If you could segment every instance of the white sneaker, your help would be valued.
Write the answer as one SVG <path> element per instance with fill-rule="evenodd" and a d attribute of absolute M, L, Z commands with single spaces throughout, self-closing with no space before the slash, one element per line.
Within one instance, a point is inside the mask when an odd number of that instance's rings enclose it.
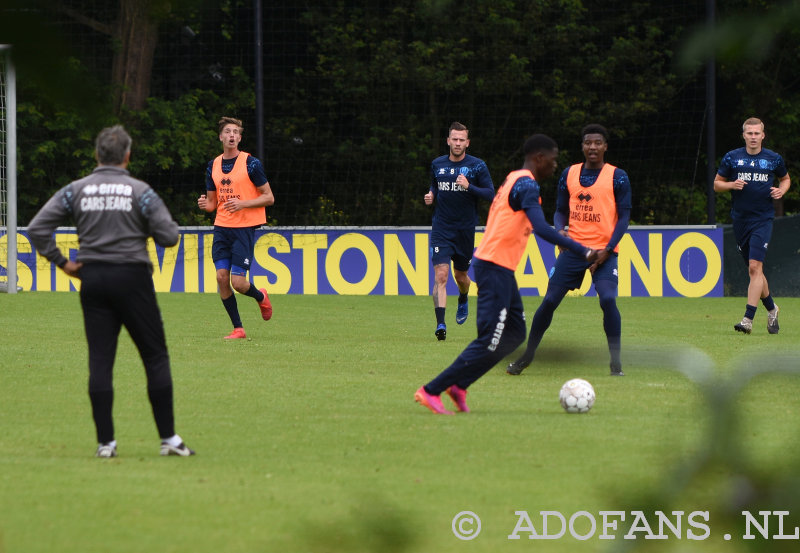
<path fill-rule="evenodd" d="M 752 320 L 744 316 L 740 323 L 734 325 L 734 329 L 739 332 L 745 333 L 746 334 L 750 334 L 752 330 Z"/>
<path fill-rule="evenodd" d="M 110 444 L 99 444 L 95 456 L 99 458 L 108 458 L 117 457 L 117 453 L 116 446 L 109 443 Z"/>
<path fill-rule="evenodd" d="M 776 303 L 774 309 L 768 312 L 767 317 L 767 329 L 769 334 L 778 334 L 779 330 L 778 315 L 779 309 Z"/>
<path fill-rule="evenodd" d="M 195 451 L 190 449 L 182 442 L 177 446 L 173 446 L 166 442 L 161 442 L 160 455 L 163 456 L 188 456 L 195 455 Z"/>

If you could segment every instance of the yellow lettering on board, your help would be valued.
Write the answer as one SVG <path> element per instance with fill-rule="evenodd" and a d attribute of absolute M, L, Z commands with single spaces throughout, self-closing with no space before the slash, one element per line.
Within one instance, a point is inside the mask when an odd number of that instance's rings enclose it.
<path fill-rule="evenodd" d="M 625 234 L 619 244 L 618 273 L 619 280 L 618 295 L 622 297 L 630 297 L 632 292 L 632 267 L 635 268 L 649 295 L 655 297 L 663 296 L 663 264 L 662 260 L 663 238 L 662 234 L 656 231 L 648 233 L 649 262 L 646 262 L 629 234 Z"/>
<path fill-rule="evenodd" d="M 71 250 L 78 250 L 78 237 L 76 233 L 69 234 L 65 233 L 55 233 L 55 239 L 56 245 L 61 251 L 63 255 L 69 259 Z M 80 280 L 76 278 L 70 277 L 60 269 L 56 269 L 55 291 L 64 291 L 79 290 L 80 286 Z M 51 268 L 48 267 L 48 274 Z"/>
<path fill-rule="evenodd" d="M 52 276 L 53 266 L 47 259 L 37 252 L 36 259 L 36 291 L 52 291 Z"/>
<path fill-rule="evenodd" d="M 668 249 L 666 257 L 666 272 L 667 278 L 676 292 L 685 297 L 701 297 L 711 292 L 719 279 L 722 268 L 722 260 L 718 249 L 709 236 L 695 232 L 688 232 L 675 239 Z M 705 255 L 707 264 L 706 272 L 702 279 L 695 283 L 686 280 L 680 270 L 680 260 L 684 252 L 693 247 L 698 249 Z"/>
<path fill-rule="evenodd" d="M 546 291 L 549 279 L 535 235 L 533 233 L 529 235 L 526 247 L 515 274 L 520 290 L 536 288 L 540 296 L 544 295 Z M 529 261 L 533 272 L 526 274 L 525 269 Z"/>
<path fill-rule="evenodd" d="M 180 246 L 181 239 L 174 247 L 164 248 L 163 263 L 159 264 L 157 253 L 156 246 L 152 238 L 148 238 L 147 243 L 147 247 L 150 258 L 153 265 L 153 277 L 154 287 L 156 292 L 170 292 L 175 270 L 177 263 L 177 253 Z"/>
<path fill-rule="evenodd" d="M 325 263 L 327 277 L 332 287 L 339 295 L 367 295 L 373 291 L 379 281 L 382 263 L 378 249 L 369 238 L 361 234 L 347 233 L 336 239 L 329 248 Z M 350 249 L 356 249 L 363 253 L 366 259 L 366 272 L 360 281 L 353 283 L 346 280 L 341 273 L 341 260 L 344 253 Z"/>
<path fill-rule="evenodd" d="M 16 266 L 17 268 L 17 286 L 22 287 L 23 290 L 33 290 L 33 274 L 30 268 L 21 261 L 17 260 Z M 24 235 L 17 233 L 17 253 L 30 253 L 33 251 L 30 242 Z M 7 233 L 0 237 L 0 251 L 7 251 L 8 246 Z M 2 266 L 7 269 L 3 264 Z"/>
<path fill-rule="evenodd" d="M 198 235 L 190 233 L 182 233 L 183 253 L 184 291 L 185 292 L 199 292 L 199 277 L 198 273 L 199 265 Z"/>
<path fill-rule="evenodd" d="M 318 294 L 318 269 L 317 254 L 318 250 L 327 248 L 327 234 L 295 234 L 292 238 L 292 244 L 293 248 L 302 250 L 303 291 L 303 294 Z"/>
<path fill-rule="evenodd" d="M 216 278 L 216 268 L 215 268 L 212 256 L 213 238 L 213 233 L 208 233 L 203 236 L 203 286 L 202 291 L 205 293 L 216 293 L 218 290 L 218 286 Z"/>
<path fill-rule="evenodd" d="M 405 251 L 397 235 L 387 233 L 384 237 L 384 295 L 399 295 L 399 285 L 398 268 L 402 269 L 404 275 L 408 281 L 415 295 L 427 295 L 429 283 L 428 240 L 428 235 L 423 233 L 414 234 L 414 253 L 416 268 Z"/>
<path fill-rule="evenodd" d="M 473 253 L 477 249 L 482 241 L 483 237 L 485 233 L 476 231 L 474 237 L 474 246 Z M 472 285 L 469 287 L 468 296 L 476 297 L 478 293 L 477 285 Z"/>
<path fill-rule="evenodd" d="M 268 233 L 261 236 L 256 242 L 254 252 L 254 258 L 261 266 L 276 275 L 278 280 L 271 285 L 267 276 L 253 276 L 254 285 L 258 288 L 265 288 L 271 293 L 285 294 L 289 292 L 292 282 L 292 277 L 291 272 L 287 266 L 270 255 L 268 250 L 273 249 L 278 253 L 290 253 L 291 249 L 290 245 L 287 239 L 281 235 L 276 233 Z"/>

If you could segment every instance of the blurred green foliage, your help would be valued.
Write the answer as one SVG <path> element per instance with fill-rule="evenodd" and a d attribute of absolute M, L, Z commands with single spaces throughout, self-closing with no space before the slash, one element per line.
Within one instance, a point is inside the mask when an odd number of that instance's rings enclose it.
<path fill-rule="evenodd" d="M 717 157 L 741 144 L 741 121 L 753 115 L 766 121 L 766 146 L 783 154 L 793 175 L 800 167 L 800 80 L 789 70 L 800 56 L 797 3 L 762 0 L 730 0 L 718 6 L 720 24 L 706 33 L 701 12 L 683 10 L 680 3 L 622 2 L 591 3 L 580 0 L 543 0 L 534 3 L 490 0 L 403 0 L 388 4 L 361 2 L 310 3 L 300 6 L 265 4 L 264 25 L 292 40 L 267 46 L 263 68 L 270 93 L 265 99 L 265 166 L 277 198 L 269 217 L 280 224 L 323 224 L 314 217 L 357 225 L 428 225 L 431 211 L 420 199 L 427 188 L 429 161 L 444 152 L 445 131 L 454 118 L 473 128 L 471 152 L 486 160 L 496 184 L 520 164 L 520 145 L 530 132 L 547 132 L 561 145 L 560 168 L 581 160 L 578 132 L 586 122 L 605 123 L 612 135 L 607 160 L 629 172 L 633 188 L 633 222 L 641 224 L 693 224 L 706 223 L 705 120 L 683 121 L 689 90 L 703 90 L 703 61 L 710 51 L 718 55 Z M 23 226 L 52 192 L 92 168 L 92 138 L 102 126 L 122 122 L 135 138 L 131 172 L 155 186 L 182 225 L 209 224 L 209 217 L 195 209 L 207 162 L 220 152 L 215 126 L 220 115 L 234 115 L 246 121 L 244 149 L 253 153 L 255 99 L 252 46 L 252 4 L 243 0 L 156 2 L 152 11 L 161 28 L 151 96 L 142 111 L 114 111 L 109 73 L 114 41 L 78 26 L 84 42 L 72 43 L 59 33 L 68 27 L 62 6 L 91 14 L 89 1 L 23 4 L 10 0 L 0 14 L 0 41 L 13 42 L 19 77 L 19 216 Z M 800 187 L 793 187 L 783 202 L 786 213 L 800 213 Z M 717 222 L 729 222 L 725 194 L 717 195 Z M 119 2 L 106 4 L 100 14 L 113 24 Z M 545 187 L 544 208 L 549 215 L 554 207 L 553 189 Z M 690 155 L 674 157 L 678 144 Z"/>

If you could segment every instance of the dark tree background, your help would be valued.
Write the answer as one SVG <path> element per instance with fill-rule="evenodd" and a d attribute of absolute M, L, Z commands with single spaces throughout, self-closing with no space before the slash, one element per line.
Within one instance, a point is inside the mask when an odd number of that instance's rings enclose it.
<path fill-rule="evenodd" d="M 728 0 L 718 7 L 720 24 L 711 32 L 705 30 L 704 2 L 669 0 L 659 2 L 555 0 L 520 2 L 504 0 L 403 0 L 391 2 L 361 1 L 263 3 L 264 160 L 277 202 L 269 211 L 270 225 L 429 225 L 431 210 L 422 203 L 431 159 L 444 153 L 446 128 L 456 119 L 471 128 L 471 153 L 486 160 L 498 187 L 507 172 L 521 165 L 519 148 L 527 135 L 544 131 L 561 145 L 560 166 L 580 161 L 579 131 L 589 121 L 607 125 L 612 136 L 607 160 L 628 170 L 633 184 L 635 224 L 693 224 L 706 222 L 706 112 L 703 55 L 717 54 L 717 149 L 714 166 L 724 152 L 741 144 L 741 122 L 752 114 L 767 121 L 767 146 L 785 155 L 793 174 L 799 174 L 800 127 L 798 9 L 794 2 Z M 5 0 L 0 11 L 0 42 L 13 44 L 18 73 L 19 214 L 23 226 L 54 190 L 93 168 L 93 138 L 101 127 L 121 121 L 135 137 L 131 171 L 157 188 L 182 225 L 210 224 L 210 217 L 196 209 L 195 199 L 202 190 L 206 162 L 220 152 L 215 123 L 224 114 L 245 120 L 244 149 L 256 154 L 253 0 L 72 0 L 30 1 Z M 800 195 L 796 186 L 781 206 L 789 213 L 798 212 Z M 727 197 L 717 197 L 717 221 L 728 221 Z M 555 198 L 545 185 L 545 210 L 551 215 Z"/>

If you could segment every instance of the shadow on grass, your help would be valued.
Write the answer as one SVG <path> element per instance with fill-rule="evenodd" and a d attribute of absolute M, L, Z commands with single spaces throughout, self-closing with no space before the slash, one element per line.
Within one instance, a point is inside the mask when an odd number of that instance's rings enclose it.
<path fill-rule="evenodd" d="M 303 528 L 301 540 L 306 545 L 302 550 L 312 553 L 399 553 L 417 551 L 417 530 L 409 515 L 373 497 L 361 499 L 344 514 L 321 521 L 307 521 Z"/>

